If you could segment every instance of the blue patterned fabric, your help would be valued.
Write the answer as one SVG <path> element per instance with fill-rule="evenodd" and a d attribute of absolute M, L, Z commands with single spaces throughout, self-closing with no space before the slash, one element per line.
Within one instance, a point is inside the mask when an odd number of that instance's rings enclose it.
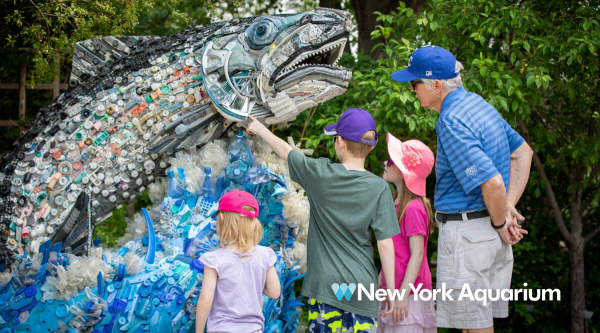
<path fill-rule="evenodd" d="M 377 333 L 377 318 L 368 317 L 345 311 L 333 306 L 323 303 L 312 298 L 308 299 L 309 323 L 308 332 L 311 333 L 359 333 Z"/>
<path fill-rule="evenodd" d="M 510 155 L 525 141 L 500 115 L 497 110 L 477 94 L 468 92 L 462 86 L 446 96 L 441 107 L 440 116 L 436 125 L 437 136 L 436 181 L 434 206 L 436 210 L 449 213 L 476 211 L 486 209 L 479 186 L 497 174 L 501 174 L 507 188 L 510 172 Z"/>

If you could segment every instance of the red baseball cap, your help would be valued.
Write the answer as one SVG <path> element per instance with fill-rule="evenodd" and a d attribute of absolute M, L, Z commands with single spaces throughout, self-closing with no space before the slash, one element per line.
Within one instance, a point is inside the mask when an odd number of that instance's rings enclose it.
<path fill-rule="evenodd" d="M 429 147 L 419 140 L 409 140 L 402 142 L 391 134 L 387 132 L 387 140 L 388 152 L 392 160 L 402 173 L 404 178 L 404 182 L 410 191 L 419 196 L 426 196 L 426 178 L 431 173 L 434 163 L 434 156 Z"/>
<path fill-rule="evenodd" d="M 250 218 L 257 218 L 259 215 L 259 206 L 257 201 L 253 195 L 247 192 L 238 190 L 232 190 L 221 197 L 219 201 L 218 211 L 213 215 L 213 217 L 217 215 L 219 210 L 220 211 L 237 212 L 241 214 Z M 248 206 L 254 208 L 254 212 L 248 211 L 241 206 Z"/>

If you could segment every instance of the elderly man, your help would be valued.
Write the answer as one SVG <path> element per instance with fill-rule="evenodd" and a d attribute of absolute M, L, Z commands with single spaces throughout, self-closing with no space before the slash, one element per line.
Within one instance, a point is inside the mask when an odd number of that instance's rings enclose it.
<path fill-rule="evenodd" d="M 438 46 L 428 46 L 416 50 L 412 55 L 406 68 L 391 75 L 393 79 L 400 82 L 411 82 L 411 91 L 415 91 L 422 106 L 441 113 L 436 125 L 437 139 L 436 180 L 434 203 L 439 230 L 437 266 L 437 288 L 455 289 L 450 293 L 454 301 L 437 296 L 436 323 L 438 327 L 459 328 L 466 332 L 493 332 L 493 318 L 503 318 L 508 316 L 508 301 L 499 300 L 483 302 L 465 297 L 458 301 L 460 293 L 468 287 L 474 293 L 478 289 L 500 290 L 510 288 L 513 263 L 512 245 L 516 244 L 527 232 L 521 228 L 519 222 L 525 219 L 514 209 L 527 184 L 533 151 L 523 139 L 500 115 L 495 108 L 478 95 L 464 90 L 460 73 L 463 67 L 450 52 Z M 494 293 L 490 299 L 495 299 L 498 294 Z"/>

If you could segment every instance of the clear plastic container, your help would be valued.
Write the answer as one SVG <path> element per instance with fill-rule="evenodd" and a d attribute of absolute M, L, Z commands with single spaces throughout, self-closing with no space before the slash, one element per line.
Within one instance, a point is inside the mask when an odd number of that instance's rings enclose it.
<path fill-rule="evenodd" d="M 254 163 L 249 143 L 241 130 L 239 130 L 234 138 L 232 138 L 227 150 L 231 163 L 237 160 L 241 160 L 248 166 L 252 166 Z"/>
<path fill-rule="evenodd" d="M 183 192 L 176 179 L 174 175 L 174 174 L 173 170 L 169 170 L 167 173 L 170 181 L 167 196 L 168 196 L 174 200 L 184 199 L 183 198 Z"/>

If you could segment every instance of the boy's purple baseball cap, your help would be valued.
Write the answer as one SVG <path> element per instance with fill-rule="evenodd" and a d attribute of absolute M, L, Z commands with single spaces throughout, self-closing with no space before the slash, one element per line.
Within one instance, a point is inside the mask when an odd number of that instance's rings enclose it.
<path fill-rule="evenodd" d="M 425 46 L 414 51 L 411 56 L 408 63 L 408 67 L 392 74 L 392 78 L 396 81 L 403 82 L 413 81 L 419 79 L 437 79 L 442 80 L 455 78 L 459 73 L 455 71 L 456 63 L 456 58 L 450 51 L 438 46 Z"/>
<path fill-rule="evenodd" d="M 326 126 L 324 131 L 325 135 L 334 136 L 338 135 L 346 139 L 354 142 L 361 143 L 371 146 L 376 146 L 378 138 L 377 134 L 375 121 L 371 115 L 365 110 L 358 108 L 352 108 L 345 111 L 340 117 L 337 123 Z M 362 138 L 365 132 L 371 131 L 375 131 L 376 136 L 374 141 Z"/>

